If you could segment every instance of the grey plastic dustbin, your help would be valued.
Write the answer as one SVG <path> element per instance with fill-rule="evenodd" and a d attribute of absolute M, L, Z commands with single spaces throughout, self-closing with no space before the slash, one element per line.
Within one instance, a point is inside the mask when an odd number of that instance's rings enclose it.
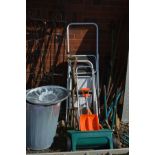
<path fill-rule="evenodd" d="M 53 142 L 53 139 L 56 133 L 56 131 L 58 119 L 60 109 L 60 105 L 63 100 L 67 99 L 69 93 L 65 88 L 58 86 L 42 86 L 44 87 L 40 87 L 26 91 L 26 144 L 27 148 L 34 150 L 40 150 L 49 148 Z"/>

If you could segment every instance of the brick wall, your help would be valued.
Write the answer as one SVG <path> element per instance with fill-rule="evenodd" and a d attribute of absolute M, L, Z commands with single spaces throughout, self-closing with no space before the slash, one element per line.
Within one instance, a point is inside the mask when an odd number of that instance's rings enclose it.
<path fill-rule="evenodd" d="M 99 28 L 99 42 L 100 64 L 100 79 L 101 83 L 107 84 L 107 82 L 110 70 L 110 60 L 112 60 L 113 55 L 115 55 L 114 60 L 114 71 L 113 75 L 116 80 L 118 77 L 118 84 L 125 79 L 127 59 L 128 53 L 128 42 L 129 44 L 128 29 L 128 0 L 54 0 L 27 0 L 27 55 L 27 62 L 26 66 L 27 72 L 27 89 L 43 85 L 49 84 L 53 84 L 66 85 L 66 74 L 67 70 L 66 57 L 66 42 L 65 35 L 66 25 L 71 22 L 94 22 L 98 24 Z M 71 50 L 73 53 L 88 52 L 93 52 L 95 48 L 95 32 L 93 28 L 87 28 L 82 27 L 80 28 L 72 28 L 70 36 L 71 40 Z"/>

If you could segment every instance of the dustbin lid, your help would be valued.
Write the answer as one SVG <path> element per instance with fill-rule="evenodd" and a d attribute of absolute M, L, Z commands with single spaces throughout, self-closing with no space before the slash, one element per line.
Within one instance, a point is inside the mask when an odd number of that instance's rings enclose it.
<path fill-rule="evenodd" d="M 26 97 L 27 102 L 31 104 L 44 105 L 50 105 L 60 103 L 68 97 L 69 93 L 69 91 L 65 88 L 60 86 L 52 85 L 48 85 L 50 86 L 45 86 L 39 87 L 32 89 L 31 90 L 27 92 Z"/>

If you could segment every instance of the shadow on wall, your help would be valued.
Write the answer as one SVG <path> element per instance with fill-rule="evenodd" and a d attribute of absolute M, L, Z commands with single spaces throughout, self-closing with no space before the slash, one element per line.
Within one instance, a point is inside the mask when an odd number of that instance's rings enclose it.
<path fill-rule="evenodd" d="M 65 39 L 65 32 L 66 28 L 64 23 L 63 27 L 58 24 L 59 23 L 53 22 L 49 22 L 47 25 L 47 22 L 42 25 L 38 25 L 38 21 L 37 20 L 37 24 L 32 22 L 31 21 L 29 25 L 27 25 L 27 34 L 31 34 L 31 36 L 27 36 L 27 47 L 26 60 L 27 80 L 26 85 L 27 89 L 28 89 L 44 85 L 55 84 L 63 85 L 64 74 L 65 68 L 64 70 L 65 63 L 58 67 L 57 68 L 57 64 L 61 61 L 65 61 L 65 57 L 63 56 L 64 52 L 63 47 L 64 49 Z M 60 74 L 56 74 L 57 70 Z M 39 30 L 43 29 L 41 32 Z"/>

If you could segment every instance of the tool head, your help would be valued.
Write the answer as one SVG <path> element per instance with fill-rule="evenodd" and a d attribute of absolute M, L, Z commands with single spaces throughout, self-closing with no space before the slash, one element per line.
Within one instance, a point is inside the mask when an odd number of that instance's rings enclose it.
<path fill-rule="evenodd" d="M 99 130 L 100 128 L 99 120 L 97 115 L 95 114 L 81 114 L 80 117 L 80 130 L 83 131 L 88 131 Z"/>
<path fill-rule="evenodd" d="M 89 91 L 90 93 L 90 88 L 81 88 L 82 96 L 86 98 L 90 96 Z"/>

